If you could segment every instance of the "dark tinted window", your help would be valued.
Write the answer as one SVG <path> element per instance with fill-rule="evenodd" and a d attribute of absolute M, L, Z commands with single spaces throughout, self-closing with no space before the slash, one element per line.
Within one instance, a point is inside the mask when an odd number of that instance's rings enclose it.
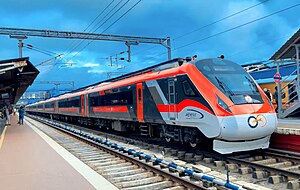
<path fill-rule="evenodd" d="M 54 102 L 48 102 L 50 103 L 45 103 L 45 108 L 54 108 Z"/>
<path fill-rule="evenodd" d="M 80 98 L 78 97 L 74 98 L 73 98 L 70 100 L 67 99 L 59 100 L 58 105 L 60 108 L 64 108 L 75 107 L 80 107 Z"/>
<path fill-rule="evenodd" d="M 118 92 L 121 90 L 111 90 L 111 92 L 108 91 L 107 90 L 105 95 L 102 95 L 100 96 L 99 92 L 94 93 L 89 95 L 89 102 L 92 107 L 98 106 L 102 106 L 121 105 L 132 105 L 133 103 L 133 92 L 131 89 L 129 90 Z"/>
<path fill-rule="evenodd" d="M 195 92 L 193 90 L 191 86 L 187 80 L 183 81 L 182 80 L 183 91 L 184 89 L 184 94 L 187 96 L 195 96 Z"/>
<path fill-rule="evenodd" d="M 253 103 L 264 103 L 261 96 L 256 85 L 256 84 L 246 71 L 239 65 L 233 62 L 228 60 L 220 59 L 214 58 L 216 59 L 206 59 L 200 60 L 195 63 L 196 66 L 205 77 L 209 80 L 221 91 L 228 97 L 236 104 L 240 104 L 247 103 L 244 96 L 248 95 L 252 97 Z"/>

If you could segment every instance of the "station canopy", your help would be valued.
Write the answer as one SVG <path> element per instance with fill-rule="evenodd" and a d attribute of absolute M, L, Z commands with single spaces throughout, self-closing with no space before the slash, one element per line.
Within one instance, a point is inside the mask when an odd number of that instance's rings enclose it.
<path fill-rule="evenodd" d="M 298 29 L 298 30 L 282 47 L 269 59 L 271 60 L 288 59 L 296 58 L 296 50 L 295 45 L 298 44 L 300 45 L 300 29 Z"/>
<path fill-rule="evenodd" d="M 0 108 L 1 108 L 6 105 L 8 106 L 14 104 L 18 103 L 17 102 L 26 90 L 33 82 L 39 73 L 39 71 L 35 68 L 31 62 L 30 62 L 28 57 L 24 57 L 26 58 L 11 59 L 7 60 L 0 60 Z"/>

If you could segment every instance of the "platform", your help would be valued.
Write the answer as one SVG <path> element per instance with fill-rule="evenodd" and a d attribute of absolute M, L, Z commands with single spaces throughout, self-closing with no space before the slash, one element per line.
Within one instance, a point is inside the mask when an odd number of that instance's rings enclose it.
<path fill-rule="evenodd" d="M 12 125 L 6 127 L 6 132 L 4 129 L 4 138 L 0 151 L 0 189 L 11 190 L 38 190 L 42 189 L 53 190 L 60 190 L 70 189 L 74 190 L 107 189 L 117 189 L 117 188 L 104 179 L 104 178 L 83 163 L 59 145 L 46 135 L 25 121 L 24 125 L 17 125 L 17 115 L 15 116 L 11 116 L 11 121 Z"/>
<path fill-rule="evenodd" d="M 278 126 L 274 134 L 272 134 L 271 139 L 270 147 L 273 148 L 290 151 L 296 152 L 300 152 L 300 118 L 288 118 L 284 119 L 278 119 Z"/>

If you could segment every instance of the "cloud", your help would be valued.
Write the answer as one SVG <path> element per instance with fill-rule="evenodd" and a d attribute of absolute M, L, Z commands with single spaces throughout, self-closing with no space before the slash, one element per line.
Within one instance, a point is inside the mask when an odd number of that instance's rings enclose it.
<path fill-rule="evenodd" d="M 105 70 L 97 69 L 99 70 L 96 69 L 94 70 L 88 70 L 88 73 L 98 73 L 98 74 L 106 72 Z"/>
<path fill-rule="evenodd" d="M 204 26 L 260 2 L 259 0 L 230 0 L 226 1 L 220 0 L 211 1 L 201 0 L 191 0 L 187 1 L 177 0 L 170 1 L 162 0 L 143 1 L 109 29 L 106 33 L 124 35 L 158 37 L 171 37 L 171 47 L 175 49 L 183 45 L 212 35 L 295 4 L 300 0 L 293 0 L 286 1 L 278 0 L 271 0 L 250 10 L 231 18 L 178 39 L 172 40 L 176 37 Z M 120 69 L 109 67 L 109 61 L 105 59 L 122 51 L 127 51 L 127 47 L 124 42 L 78 40 L 50 38 L 28 37 L 24 42 L 43 49 L 58 53 L 64 53 L 68 56 L 50 63 L 48 67 L 39 67 L 40 71 L 39 80 L 49 81 L 58 80 L 65 81 L 74 80 L 77 87 L 94 83 L 106 79 L 106 72 L 130 72 L 150 66 L 167 60 L 167 49 L 160 44 L 141 44 L 131 47 L 132 52 L 131 63 L 121 62 L 118 63 L 127 67 Z M 294 32 L 298 30 L 300 22 L 299 7 L 295 8 L 241 28 L 202 41 L 177 50 L 172 50 L 172 58 L 191 56 L 197 54 L 199 58 L 216 57 L 223 53 L 227 58 L 240 63 L 256 60 L 267 59 L 279 49 Z M 45 0 L 41 1 L 37 0 L 26 1 L 14 0 L 0 1 L 0 27 L 8 27 L 61 30 L 66 31 L 83 31 L 104 8 L 109 4 L 112 0 L 90 0 L 87 4 L 80 0 Z M 4 36 L 0 36 L 0 59 L 18 58 L 18 47 L 17 40 Z M 30 61 L 35 65 L 52 57 L 23 48 L 23 56 L 30 56 Z M 122 14 L 117 14 L 101 28 L 95 32 L 100 33 Z M 58 67 L 62 65 L 53 65 L 57 63 L 75 63 L 72 67 Z M 137 2 L 132 0 L 127 8 Z M 102 19 L 102 15 L 95 23 Z M 115 0 L 114 5 L 119 2 Z M 126 54 L 121 56 L 127 58 Z"/>
<path fill-rule="evenodd" d="M 82 66 L 87 67 L 96 67 L 100 65 L 97 63 L 87 63 Z"/>

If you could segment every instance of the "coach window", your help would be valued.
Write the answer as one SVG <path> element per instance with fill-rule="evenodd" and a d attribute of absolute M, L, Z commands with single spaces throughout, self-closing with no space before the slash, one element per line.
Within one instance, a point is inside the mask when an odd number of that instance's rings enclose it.
<path fill-rule="evenodd" d="M 186 96 L 195 96 L 195 94 L 190 84 L 187 80 L 184 80 L 182 83 L 183 89 Z"/>

